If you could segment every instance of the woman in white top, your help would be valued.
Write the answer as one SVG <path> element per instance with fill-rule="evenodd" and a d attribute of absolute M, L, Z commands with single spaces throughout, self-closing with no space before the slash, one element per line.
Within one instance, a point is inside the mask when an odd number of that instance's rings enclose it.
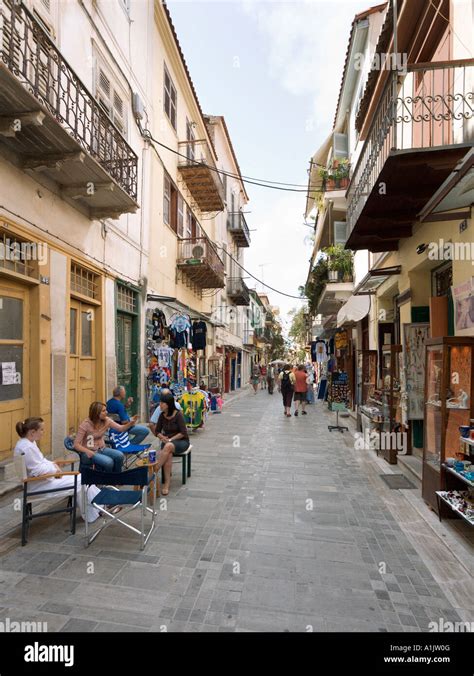
<path fill-rule="evenodd" d="M 65 471 L 53 462 L 46 459 L 37 445 L 44 433 L 44 422 L 42 418 L 32 417 L 16 424 L 16 431 L 20 438 L 14 449 L 14 455 L 24 455 L 26 468 L 28 477 L 33 477 Z M 81 484 L 81 477 L 77 475 L 78 502 L 83 520 L 87 511 L 87 520 L 90 524 L 99 517 L 100 513 L 89 501 L 100 491 L 97 487 L 91 486 L 87 494 L 89 498 L 86 511 L 82 503 Z M 64 476 L 56 478 L 51 477 L 41 481 L 34 482 L 33 492 L 67 487 L 74 488 L 74 476 Z M 51 493 L 52 498 L 59 495 Z"/>

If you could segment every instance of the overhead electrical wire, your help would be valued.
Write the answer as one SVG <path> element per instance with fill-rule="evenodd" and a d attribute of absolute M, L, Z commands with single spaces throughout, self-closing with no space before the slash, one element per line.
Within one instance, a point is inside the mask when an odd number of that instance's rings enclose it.
<path fill-rule="evenodd" d="M 253 179 L 220 169 L 206 163 L 191 159 L 186 155 L 170 147 L 154 138 L 149 129 L 143 129 L 140 124 L 141 133 L 144 137 L 176 155 L 184 158 L 191 162 L 194 162 L 196 166 L 203 166 L 220 175 L 224 175 L 230 178 L 234 178 L 246 183 L 270 189 L 278 190 L 286 192 L 292 192 L 308 194 L 309 191 L 313 192 L 317 191 L 321 191 L 321 186 L 314 187 L 309 185 L 305 187 L 303 184 L 297 184 L 268 181 L 264 179 Z M 278 187 L 278 186 L 301 186 L 301 188 L 289 187 Z"/>

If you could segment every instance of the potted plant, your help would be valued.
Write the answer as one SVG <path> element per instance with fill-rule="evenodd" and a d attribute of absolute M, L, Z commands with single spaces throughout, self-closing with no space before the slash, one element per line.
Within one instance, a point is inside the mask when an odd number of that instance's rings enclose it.
<path fill-rule="evenodd" d="M 342 159 L 334 161 L 334 167 L 331 175 L 334 180 L 336 189 L 346 188 L 348 184 L 349 180 L 349 162 L 347 158 Z"/>

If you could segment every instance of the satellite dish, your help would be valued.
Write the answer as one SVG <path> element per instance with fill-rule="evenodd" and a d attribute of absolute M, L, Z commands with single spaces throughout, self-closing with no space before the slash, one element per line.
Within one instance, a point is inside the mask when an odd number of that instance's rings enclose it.
<path fill-rule="evenodd" d="M 194 258 L 202 258 L 204 255 L 204 250 L 202 246 L 200 245 L 196 245 L 192 250 L 193 259 Z"/>

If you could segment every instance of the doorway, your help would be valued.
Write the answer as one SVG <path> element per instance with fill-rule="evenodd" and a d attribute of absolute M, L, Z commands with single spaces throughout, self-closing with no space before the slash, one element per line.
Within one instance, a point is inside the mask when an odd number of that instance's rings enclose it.
<path fill-rule="evenodd" d="M 97 384 L 96 324 L 96 313 L 101 309 L 90 304 L 71 298 L 70 305 L 69 330 L 70 343 L 69 347 L 68 390 L 68 429 L 69 433 L 76 431 L 79 425 L 88 415 L 90 404 L 96 400 Z"/>

